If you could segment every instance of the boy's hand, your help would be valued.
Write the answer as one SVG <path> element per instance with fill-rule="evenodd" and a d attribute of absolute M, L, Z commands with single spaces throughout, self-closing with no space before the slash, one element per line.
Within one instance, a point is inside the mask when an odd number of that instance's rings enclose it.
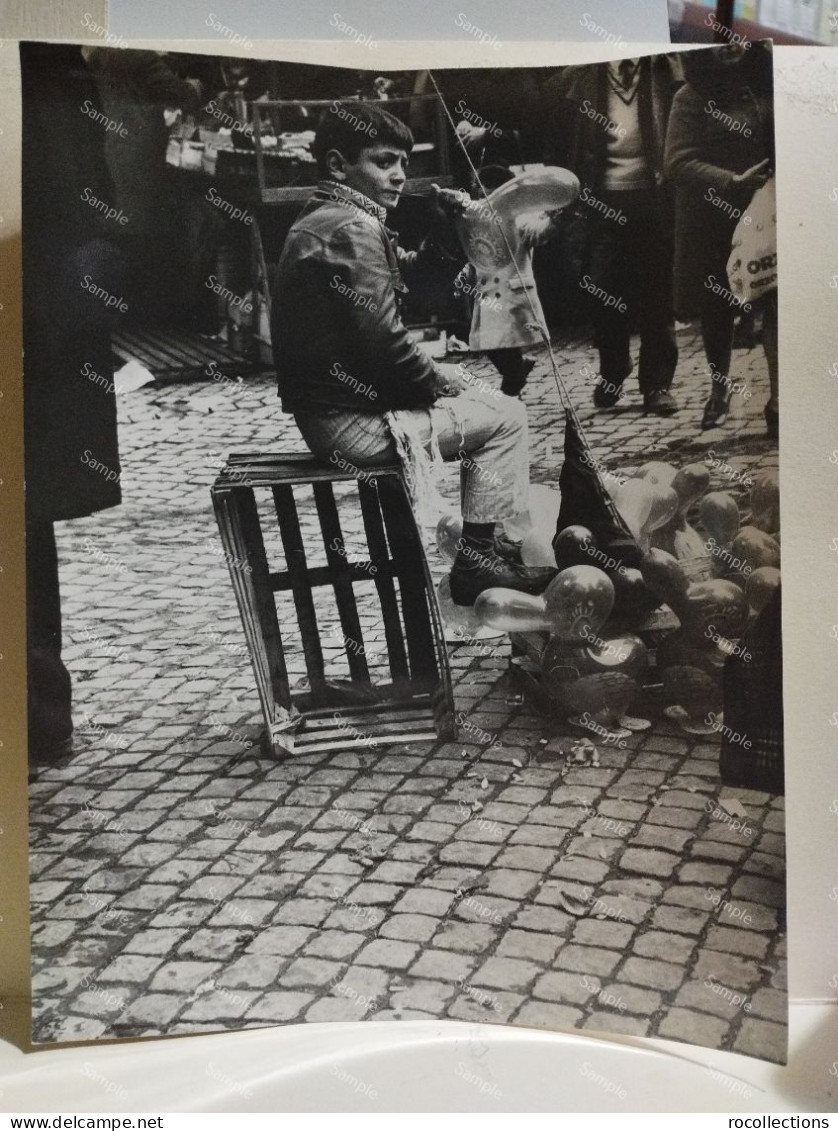
<path fill-rule="evenodd" d="M 470 195 L 462 190 L 446 189 L 442 188 L 435 182 L 432 186 L 433 191 L 432 204 L 439 218 L 451 221 L 458 219 L 466 210 L 471 201 Z"/>
<path fill-rule="evenodd" d="M 437 381 L 435 390 L 438 396 L 459 396 L 469 387 L 468 383 L 460 373 L 460 366 L 449 363 L 442 363 L 436 365 Z"/>

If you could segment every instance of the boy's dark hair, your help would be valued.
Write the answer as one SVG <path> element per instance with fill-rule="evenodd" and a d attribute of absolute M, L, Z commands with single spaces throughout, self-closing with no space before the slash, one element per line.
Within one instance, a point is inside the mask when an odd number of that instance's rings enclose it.
<path fill-rule="evenodd" d="M 326 157 L 329 151 L 338 150 L 344 158 L 354 164 L 362 149 L 378 145 L 391 145 L 411 153 L 414 143 L 412 132 L 401 120 L 376 105 L 350 101 L 342 102 L 334 101 L 322 114 L 318 123 L 312 147 L 312 153 L 317 162 L 318 174 L 321 178 L 328 176 Z"/>

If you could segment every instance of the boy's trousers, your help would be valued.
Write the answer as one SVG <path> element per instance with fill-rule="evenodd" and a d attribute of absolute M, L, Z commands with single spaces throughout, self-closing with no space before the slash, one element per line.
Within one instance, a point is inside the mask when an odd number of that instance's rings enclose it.
<path fill-rule="evenodd" d="M 500 394 L 498 390 L 470 388 L 457 396 L 441 397 L 429 408 L 397 409 L 388 414 L 403 433 L 417 437 L 431 456 L 437 451 L 444 461 L 461 460 L 460 483 L 462 517 L 466 521 L 478 523 L 497 522 L 523 512 L 528 507 L 529 461 L 526 409 L 520 400 Z M 320 415 L 297 415 L 296 420 L 306 444 L 319 459 L 336 464 L 340 460 L 359 469 L 394 462 L 399 458 L 390 425 L 382 412 L 338 410 Z"/>

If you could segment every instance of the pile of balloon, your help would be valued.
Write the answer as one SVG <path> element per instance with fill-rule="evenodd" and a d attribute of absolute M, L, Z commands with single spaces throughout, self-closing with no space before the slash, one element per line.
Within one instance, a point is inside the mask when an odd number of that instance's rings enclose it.
<path fill-rule="evenodd" d="M 779 490 L 775 473 L 762 472 L 750 481 L 749 497 L 742 500 L 746 523 L 741 525 L 740 506 L 730 491 L 712 490 L 710 470 L 698 462 L 679 469 L 658 461 L 646 463 L 610 493 L 642 554 L 636 567 L 629 568 L 598 547 L 591 530 L 578 524 L 558 530 L 559 491 L 540 485 L 532 486 L 529 510 L 506 525 L 507 536 L 522 538 L 521 558 L 526 566 L 550 566 L 556 571 L 541 597 L 499 587 L 481 593 L 470 610 L 452 604 L 446 575 L 437 591 L 445 622 L 457 625 L 460 639 L 509 633 L 539 659 L 541 687 L 553 710 L 576 725 L 617 738 L 652 725 L 627 713 L 642 691 L 655 693 L 643 702 L 656 704 L 685 731 L 695 734 L 712 733 L 707 714 L 722 718 L 722 672 L 727 656 L 741 654 L 739 641 L 746 627 L 766 605 L 780 582 Z M 437 543 L 444 557 L 453 562 L 461 529 L 457 517 L 447 514 L 437 525 Z"/>

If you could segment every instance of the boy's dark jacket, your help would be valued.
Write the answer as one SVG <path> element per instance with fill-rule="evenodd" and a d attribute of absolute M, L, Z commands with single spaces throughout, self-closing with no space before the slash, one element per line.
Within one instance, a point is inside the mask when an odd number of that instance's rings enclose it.
<path fill-rule="evenodd" d="M 430 258 L 450 258 L 432 235 L 419 251 L 406 252 L 398 246 L 396 234 L 385 227 L 386 211 L 364 195 L 335 181 L 321 182 L 288 234 L 274 277 L 272 292 L 271 336 L 282 406 L 286 412 L 318 415 L 331 408 L 383 413 L 393 409 L 429 406 L 436 398 L 441 379 L 432 361 L 417 347 L 402 323 L 399 297 L 407 291 L 401 271 L 413 272 Z"/>

